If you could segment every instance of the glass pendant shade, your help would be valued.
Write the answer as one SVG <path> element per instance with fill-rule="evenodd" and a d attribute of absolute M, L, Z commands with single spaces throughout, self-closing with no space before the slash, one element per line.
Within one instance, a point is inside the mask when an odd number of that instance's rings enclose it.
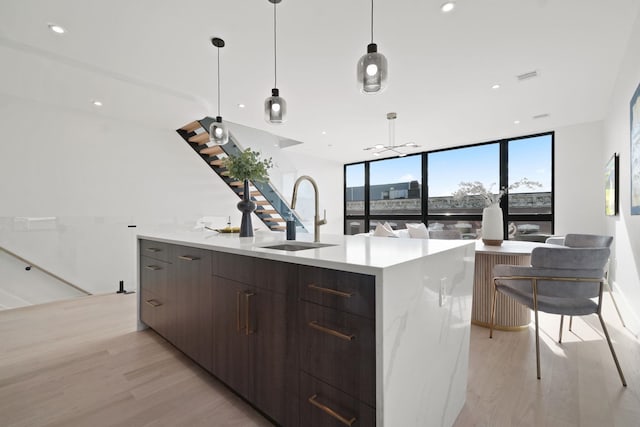
<path fill-rule="evenodd" d="M 363 55 L 358 62 L 357 71 L 357 77 L 360 91 L 364 93 L 375 93 L 383 91 L 386 87 L 388 72 L 387 61 L 384 55 L 378 52 L 376 44 L 372 43 L 367 46 L 367 54 Z"/>
<path fill-rule="evenodd" d="M 222 117 L 217 116 L 215 120 L 211 124 L 209 128 L 209 143 L 207 143 L 207 146 L 222 145 L 227 144 L 229 140 L 229 134 L 228 130 L 226 126 L 222 121 Z"/>
<path fill-rule="evenodd" d="M 285 99 L 279 96 L 279 90 L 275 87 L 272 91 L 272 96 L 268 97 L 265 101 L 265 120 L 270 123 L 274 124 L 278 124 L 282 123 L 286 121 L 286 117 L 287 107 Z"/>

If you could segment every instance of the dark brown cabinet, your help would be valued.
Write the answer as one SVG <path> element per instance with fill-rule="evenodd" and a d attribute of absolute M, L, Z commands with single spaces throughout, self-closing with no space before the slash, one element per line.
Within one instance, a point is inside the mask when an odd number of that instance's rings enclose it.
<path fill-rule="evenodd" d="M 297 343 L 295 334 L 297 265 L 289 264 L 224 253 L 214 252 L 214 267 L 213 288 L 215 341 L 213 371 L 217 376 L 279 424 L 292 426 L 298 425 L 297 408 L 298 369 L 297 364 Z"/>
<path fill-rule="evenodd" d="M 357 399 L 324 382 L 318 380 L 306 373 L 301 371 L 300 376 L 300 426 L 309 427 L 330 427 L 359 426 L 374 427 L 376 418 L 374 408 L 363 403 Z"/>
<path fill-rule="evenodd" d="M 299 290 L 300 294 L 298 327 L 300 364 L 300 424 L 306 426 L 331 426 L 344 425 L 375 426 L 376 386 L 375 329 L 375 280 L 373 276 L 314 267 L 300 267 Z"/>
<path fill-rule="evenodd" d="M 213 308 L 211 274 L 211 251 L 183 246 L 174 246 L 172 255 L 174 271 L 169 287 L 176 307 L 173 343 L 186 354 L 206 369 L 210 371 L 212 367 L 213 328 Z"/>
<path fill-rule="evenodd" d="M 175 302 L 169 295 L 169 283 L 172 265 L 167 262 L 161 261 L 147 257 L 141 255 L 140 260 L 140 284 L 141 282 L 140 312 L 141 320 L 167 339 L 171 334 L 172 328 L 175 323 L 173 317 L 176 309 L 172 306 Z"/>
<path fill-rule="evenodd" d="M 140 240 L 140 290 L 141 294 L 140 307 L 141 320 L 206 369 L 211 370 L 213 337 L 212 316 L 211 273 L 211 253 L 206 250 L 151 241 Z"/>
<path fill-rule="evenodd" d="M 279 425 L 317 427 L 345 425 L 374 426 L 376 393 L 375 322 L 375 280 L 373 276 L 282 262 L 222 252 L 140 240 L 140 319 L 229 386 Z"/>
<path fill-rule="evenodd" d="M 215 344 L 213 350 L 213 361 L 212 372 L 219 378 L 243 397 L 249 399 L 248 349 L 249 345 L 248 332 L 244 327 L 248 323 L 246 317 L 248 313 L 245 309 L 250 297 L 246 285 L 224 278 L 214 276 L 213 300 Z"/>

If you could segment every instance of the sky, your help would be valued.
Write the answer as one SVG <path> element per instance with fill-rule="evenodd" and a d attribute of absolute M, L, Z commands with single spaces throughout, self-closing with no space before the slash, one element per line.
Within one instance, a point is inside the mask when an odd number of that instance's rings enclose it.
<path fill-rule="evenodd" d="M 492 184 L 497 193 L 499 178 L 499 143 L 429 153 L 428 159 L 429 196 L 448 196 L 458 189 L 459 183 L 463 181 L 480 181 L 488 188 Z M 551 135 L 509 141 L 509 182 L 513 183 L 524 178 L 541 183 L 542 187 L 534 189 L 522 188 L 512 191 L 512 193 L 533 191 L 544 192 L 551 192 Z M 420 180 L 421 172 L 421 155 L 414 155 L 375 162 L 370 162 L 370 185 Z M 364 164 L 357 164 L 347 168 L 347 187 L 364 186 Z"/>

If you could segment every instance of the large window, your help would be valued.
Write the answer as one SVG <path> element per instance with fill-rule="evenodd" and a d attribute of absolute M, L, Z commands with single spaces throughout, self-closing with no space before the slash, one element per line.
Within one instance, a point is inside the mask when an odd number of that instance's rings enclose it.
<path fill-rule="evenodd" d="M 424 222 L 432 230 L 455 230 L 462 238 L 471 239 L 479 237 L 485 198 L 467 189 L 478 188 L 486 190 L 490 197 L 496 197 L 500 190 L 509 187 L 509 191 L 501 200 L 505 223 L 505 238 L 527 240 L 543 240 L 553 233 L 553 133 L 544 134 L 422 153 L 415 155 L 345 165 L 345 234 L 355 234 L 371 230 L 380 222 L 389 222 L 396 229 L 405 228 L 406 222 Z"/>
<path fill-rule="evenodd" d="M 370 163 L 369 176 L 369 215 L 377 216 L 402 215 L 421 215 L 421 178 L 422 174 L 421 155 L 408 156 L 383 160 Z"/>
<path fill-rule="evenodd" d="M 477 196 L 461 197 L 453 197 L 454 193 L 459 190 L 464 183 L 482 183 L 484 187 L 496 193 L 499 191 L 500 173 L 500 147 L 498 143 L 494 143 L 428 153 L 428 215 L 433 216 L 459 214 L 481 214 L 484 206 L 482 198 Z"/>

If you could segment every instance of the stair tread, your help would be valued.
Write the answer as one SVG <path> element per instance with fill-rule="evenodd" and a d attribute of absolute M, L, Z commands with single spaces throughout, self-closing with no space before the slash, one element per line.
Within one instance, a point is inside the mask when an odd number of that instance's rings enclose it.
<path fill-rule="evenodd" d="M 254 190 L 256 191 L 250 191 L 250 195 L 253 196 L 259 196 L 261 195 L 260 191 Z M 241 192 L 237 192 L 238 195 L 244 195 L 244 191 L 239 191 Z"/>
<path fill-rule="evenodd" d="M 200 154 L 203 154 L 212 156 L 217 155 L 223 153 L 223 149 L 219 146 L 213 146 L 211 147 L 207 147 L 200 150 L 199 151 Z"/>
<path fill-rule="evenodd" d="M 254 201 L 255 204 L 261 206 L 268 205 L 272 204 L 267 200 L 261 200 L 259 201 Z"/>
<path fill-rule="evenodd" d="M 286 222 L 286 220 L 282 218 L 270 217 L 272 218 L 262 218 L 263 221 L 268 222 Z"/>
<path fill-rule="evenodd" d="M 275 210 L 267 209 L 260 209 L 255 211 L 257 212 L 255 213 L 262 214 L 277 214 L 279 213 Z"/>
<path fill-rule="evenodd" d="M 285 230 L 286 228 L 286 226 L 273 226 L 269 228 L 272 230 Z"/>
<path fill-rule="evenodd" d="M 200 145 L 206 144 L 209 140 L 209 134 L 206 132 L 202 132 L 202 133 L 194 135 L 188 138 L 189 143 L 196 143 Z"/>
<path fill-rule="evenodd" d="M 188 132 L 192 132 L 201 127 L 200 123 L 197 121 L 193 121 L 182 127 L 181 130 L 187 131 Z"/>
<path fill-rule="evenodd" d="M 223 166 L 223 159 L 215 159 L 210 162 L 210 165 L 215 166 Z"/>

